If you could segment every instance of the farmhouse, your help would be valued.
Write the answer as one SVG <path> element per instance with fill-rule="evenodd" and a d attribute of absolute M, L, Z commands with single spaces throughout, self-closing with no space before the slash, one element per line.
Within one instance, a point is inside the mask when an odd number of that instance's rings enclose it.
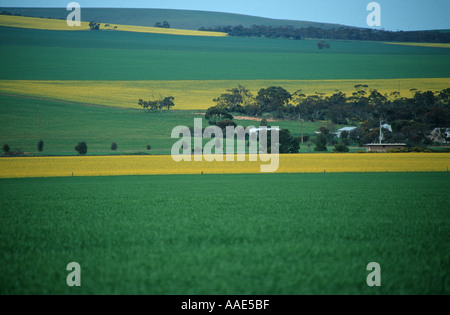
<path fill-rule="evenodd" d="M 390 149 L 401 149 L 406 147 L 406 144 L 402 143 L 374 143 L 370 144 L 366 144 L 367 150 L 367 152 L 385 152 Z"/>

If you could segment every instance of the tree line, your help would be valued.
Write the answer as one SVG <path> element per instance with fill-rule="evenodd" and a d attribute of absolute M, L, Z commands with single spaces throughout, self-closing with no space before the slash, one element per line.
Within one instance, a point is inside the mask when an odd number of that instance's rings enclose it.
<path fill-rule="evenodd" d="M 229 89 L 217 98 L 213 99 L 216 105 L 208 109 L 206 119 L 210 119 L 210 124 L 216 124 L 220 121 L 230 121 L 229 117 L 230 113 L 239 113 L 254 116 L 260 116 L 268 114 L 281 119 L 316 121 L 330 121 L 334 124 L 357 126 L 348 136 L 362 145 L 378 140 L 380 120 L 392 126 L 392 132 L 385 130 L 385 140 L 391 142 L 405 142 L 412 145 L 416 145 L 422 143 L 427 144 L 427 137 L 434 128 L 450 127 L 450 88 L 439 91 L 426 91 L 422 92 L 411 88 L 411 97 L 402 96 L 398 91 L 383 95 L 375 89 L 370 89 L 367 85 L 359 84 L 355 86 L 355 91 L 349 96 L 340 91 L 328 96 L 323 93 L 307 95 L 298 90 L 292 94 L 282 87 L 278 86 L 272 86 L 260 89 L 255 97 L 252 92 L 240 85 L 236 88 Z"/>
<path fill-rule="evenodd" d="M 170 24 L 166 21 L 161 22 L 163 23 L 159 22 L 156 22 L 154 26 L 154 27 L 161 28 L 170 28 Z"/>
<path fill-rule="evenodd" d="M 149 111 L 157 110 L 161 110 L 159 111 L 162 112 L 164 108 L 167 108 L 168 110 L 175 105 L 173 96 L 163 97 L 164 96 L 159 96 L 159 97 L 152 100 L 146 101 L 142 100 L 144 99 L 139 99 L 138 104 L 140 106 Z"/>
<path fill-rule="evenodd" d="M 389 31 L 376 29 L 349 27 L 341 27 L 328 29 L 312 26 L 300 28 L 296 28 L 292 26 L 277 26 L 253 25 L 249 27 L 245 27 L 241 25 L 233 26 L 230 25 L 226 26 L 202 27 L 198 30 L 204 31 L 223 32 L 231 36 L 244 37 L 288 38 L 290 39 L 301 40 L 308 38 L 336 40 L 356 40 L 379 41 L 412 42 L 445 43 L 450 43 L 450 32 L 443 32 L 438 30 L 424 31 Z"/>

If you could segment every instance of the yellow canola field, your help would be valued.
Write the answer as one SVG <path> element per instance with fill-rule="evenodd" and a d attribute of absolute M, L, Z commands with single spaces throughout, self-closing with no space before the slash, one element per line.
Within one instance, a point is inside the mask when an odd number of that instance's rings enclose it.
<path fill-rule="evenodd" d="M 25 28 L 33 29 L 50 30 L 63 30 L 67 31 L 86 30 L 90 29 L 88 22 L 81 22 L 81 26 L 77 27 L 72 27 L 68 26 L 66 20 L 52 19 L 39 18 L 18 16 L 0 15 L 0 26 L 10 27 Z"/>
<path fill-rule="evenodd" d="M 113 25 L 118 27 L 114 30 L 131 32 L 146 33 L 164 34 L 173 35 L 196 36 L 221 37 L 225 37 L 229 35 L 228 34 L 220 32 L 199 31 L 193 30 L 173 29 L 141 26 L 123 25 Z"/>
<path fill-rule="evenodd" d="M 81 26 L 76 26 L 72 27 L 67 25 L 67 21 L 65 20 L 52 19 L 28 17 L 0 15 L 0 26 L 23 28 L 47 30 L 75 31 L 90 30 L 89 22 L 81 22 Z M 201 36 L 223 37 L 228 35 L 226 33 L 216 32 L 211 32 L 190 30 L 172 29 L 141 26 L 122 25 L 112 24 L 107 24 L 110 26 L 105 27 L 106 23 L 101 23 L 101 30 L 121 31 L 145 33 L 167 34 L 172 35 Z"/>
<path fill-rule="evenodd" d="M 248 157 L 242 162 L 236 160 L 232 162 L 224 161 L 203 162 L 187 161 L 175 162 L 170 155 L 165 156 L 83 156 L 61 157 L 22 157 L 0 158 L 0 178 L 51 177 L 84 176 L 144 175 L 167 174 L 215 174 L 227 174 L 260 173 L 262 164 L 266 165 L 270 162 L 262 162 L 260 158 L 255 162 L 249 162 Z M 372 154 L 333 154 L 312 154 L 280 155 L 279 166 L 277 173 L 303 173 L 366 172 L 424 172 L 447 171 L 450 164 L 450 154 L 442 153 L 409 153 L 387 154 L 380 153 Z"/>
<path fill-rule="evenodd" d="M 441 48 L 450 48 L 450 43 L 419 43 L 401 42 L 385 42 L 385 44 L 397 45 L 412 46 L 426 47 Z"/>
<path fill-rule="evenodd" d="M 0 80 L 0 93 L 18 95 L 80 103 L 131 108 L 138 108 L 137 104 L 139 99 L 149 100 L 160 95 L 166 96 L 170 95 L 175 97 L 175 109 L 184 110 L 204 110 L 216 104 L 212 100 L 218 97 L 229 89 L 242 85 L 256 95 L 259 89 L 271 86 L 281 86 L 292 93 L 301 89 L 304 94 L 313 96 L 316 92 L 331 95 L 338 90 L 350 95 L 357 90 L 353 87 L 358 84 L 367 84 L 370 89 L 376 89 L 382 93 L 389 94 L 393 91 L 399 91 L 403 97 L 410 97 L 414 95 L 409 89 L 414 88 L 423 91 L 438 91 L 450 87 L 450 78 L 428 78 L 426 79 L 398 79 L 364 80 L 235 80 L 189 80 L 167 81 L 41 81 L 19 80 Z"/>

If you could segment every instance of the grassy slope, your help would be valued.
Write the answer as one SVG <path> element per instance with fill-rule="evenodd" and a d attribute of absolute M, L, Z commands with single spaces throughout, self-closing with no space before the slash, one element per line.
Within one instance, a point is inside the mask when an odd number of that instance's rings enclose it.
<path fill-rule="evenodd" d="M 0 26 L 9 27 L 45 30 L 68 31 L 85 31 L 90 29 L 88 22 L 81 22 L 80 26 L 68 26 L 65 20 L 53 19 L 46 19 L 30 17 L 0 15 Z M 227 33 L 198 31 L 192 30 L 187 30 L 168 28 L 163 28 L 142 26 L 122 25 L 108 25 L 108 26 L 102 24 L 100 30 L 117 31 L 164 34 L 190 36 L 227 36 Z"/>
<path fill-rule="evenodd" d="M 24 152 L 36 152 L 38 140 L 42 139 L 45 144 L 43 155 L 52 154 L 72 155 L 76 154 L 74 147 L 80 140 L 88 143 L 89 154 L 111 154 L 110 146 L 113 141 L 119 145 L 116 153 L 146 151 L 147 143 L 152 146 L 151 153 L 170 154 L 170 149 L 176 140 L 171 138 L 171 130 L 177 126 L 194 126 L 194 117 L 204 117 L 196 111 L 164 111 L 161 115 L 159 112 L 149 113 L 141 109 L 126 109 L 89 106 L 65 103 L 4 96 L 0 96 L 0 115 L 1 119 L 0 132 L 0 145 L 7 143 L 13 151 L 20 148 Z M 288 128 L 296 136 L 300 136 L 300 122 L 278 122 L 275 124 L 283 128 Z M 304 134 L 312 133 L 320 127 L 320 122 L 314 123 L 304 122 Z M 259 125 L 259 122 L 244 121 L 237 121 L 241 126 Z M 37 126 L 37 105 L 39 105 L 39 126 Z M 207 122 L 203 122 L 203 127 L 208 126 Z"/>
<path fill-rule="evenodd" d="M 361 79 L 414 78 L 429 78 L 448 77 L 449 59 L 450 50 L 443 48 L 415 47 L 369 42 L 331 42 L 331 49 L 319 51 L 315 41 L 278 40 L 257 38 L 212 38 L 112 32 L 94 32 L 90 31 L 68 32 L 0 28 L 2 39 L 0 46 L 0 58 L 3 70 L 0 74 L 0 79 L 7 80 L 27 79 L 32 80 L 243 80 L 272 79 Z"/>
<path fill-rule="evenodd" d="M 386 174 L 318 174 L 205 176 L 159 176 L 0 180 L 0 206 L 2 210 L 0 241 L 0 260 L 2 264 L 0 275 L 0 294 L 305 294 L 449 294 L 450 287 L 448 239 L 450 224 L 447 196 L 450 182 L 448 173 Z M 66 284 L 66 265 L 73 260 L 81 264 L 81 288 L 69 288 Z M 366 265 L 373 260 L 381 265 L 381 287 L 371 288 L 366 285 Z M 376 191 L 383 202 L 367 199 L 367 191 Z"/>
<path fill-rule="evenodd" d="M 202 27 L 233 25 L 242 25 L 248 27 L 252 25 L 265 25 L 282 26 L 291 25 L 297 27 L 306 27 L 310 26 L 328 28 L 340 27 L 340 25 L 324 23 L 319 23 L 302 21 L 282 20 L 273 19 L 244 15 L 227 13 L 185 10 L 151 9 L 131 9 L 91 8 L 82 8 L 82 21 L 94 21 L 104 23 L 108 23 L 143 26 L 154 26 L 156 22 L 168 21 L 173 28 L 196 30 Z M 0 11 L 5 10 L 14 14 L 18 13 L 25 16 L 59 18 L 65 20 L 69 12 L 64 8 L 0 8 Z"/>

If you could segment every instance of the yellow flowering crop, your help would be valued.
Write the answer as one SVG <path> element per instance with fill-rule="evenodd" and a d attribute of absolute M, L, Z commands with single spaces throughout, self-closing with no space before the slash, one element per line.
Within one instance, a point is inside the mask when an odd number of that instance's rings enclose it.
<path fill-rule="evenodd" d="M 48 30 L 59 30 L 70 31 L 89 30 L 90 28 L 88 22 L 81 22 L 81 26 L 77 27 L 72 27 L 68 26 L 66 20 L 50 19 L 29 17 L 15 16 L 0 15 L 0 26 Z M 189 30 L 173 29 L 140 26 L 120 25 L 115 24 L 105 27 L 105 23 L 101 23 L 100 29 L 106 29 L 116 31 L 138 32 L 143 33 L 151 33 L 175 35 L 198 36 L 204 36 L 223 37 L 228 35 L 226 33 Z"/>
<path fill-rule="evenodd" d="M 244 161 L 222 162 L 193 162 L 174 162 L 171 156 L 74 156 L 72 157 L 17 157 L 0 159 L 0 178 L 43 177 L 90 176 L 135 175 L 170 174 L 220 174 L 260 173 L 260 165 L 266 163 L 259 160 L 255 162 Z M 281 154 L 277 173 L 370 172 L 420 172 L 447 171 L 450 164 L 450 154 L 442 153 L 411 153 L 385 154 L 381 153 L 371 154 L 328 154 Z"/>
<path fill-rule="evenodd" d="M 88 22 L 81 22 L 81 27 L 72 27 L 68 26 L 66 20 L 52 19 L 39 18 L 18 16 L 0 15 L 0 26 L 12 27 L 23 28 L 35 29 L 48 30 L 64 30 L 68 31 L 85 30 L 89 30 L 90 28 Z"/>
<path fill-rule="evenodd" d="M 167 81 L 41 81 L 19 80 L 0 80 L 0 93 L 21 95 L 80 103 L 133 108 L 138 108 L 137 102 L 140 98 L 147 100 L 159 95 L 170 95 L 175 97 L 175 109 L 184 110 L 203 110 L 215 105 L 213 99 L 218 97 L 229 89 L 236 87 L 240 84 L 250 90 L 256 95 L 259 89 L 274 85 L 283 87 L 292 93 L 300 89 L 307 95 L 311 95 L 317 92 L 331 95 L 338 90 L 350 95 L 357 90 L 353 87 L 358 84 L 366 84 L 370 87 L 387 94 L 393 91 L 399 91 L 404 98 L 413 96 L 411 89 L 438 91 L 450 87 L 450 78 L 428 78 L 426 79 L 399 79 L 367 80 L 239 80 L 189 80 Z"/>
<path fill-rule="evenodd" d="M 397 45 L 412 46 L 428 47 L 441 48 L 450 48 L 450 43 L 423 43 L 397 42 L 385 42 L 385 44 Z"/>

